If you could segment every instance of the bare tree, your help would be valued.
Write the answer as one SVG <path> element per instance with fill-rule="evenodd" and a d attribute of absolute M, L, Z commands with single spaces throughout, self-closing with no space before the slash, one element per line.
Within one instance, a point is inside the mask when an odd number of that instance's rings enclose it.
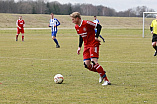
<path fill-rule="evenodd" d="M 18 2 L 16 2 L 13 0 L 1 0 L 0 3 L 0 13 L 25 13 L 42 14 L 48 14 L 52 12 L 55 14 L 59 14 L 68 15 L 73 12 L 76 11 L 80 12 L 83 15 L 87 15 L 94 16 L 92 15 L 103 16 L 108 16 L 133 17 L 141 17 L 143 14 L 143 12 L 152 12 L 155 10 L 149 8 L 145 6 L 140 6 L 133 8 L 128 9 L 128 10 L 117 12 L 112 8 L 106 7 L 101 5 L 97 6 L 95 6 L 91 4 L 80 4 L 78 3 L 74 5 L 70 4 L 71 3 L 65 4 L 60 4 L 60 3 L 56 1 L 52 2 L 48 2 L 48 0 L 18 0 Z"/>

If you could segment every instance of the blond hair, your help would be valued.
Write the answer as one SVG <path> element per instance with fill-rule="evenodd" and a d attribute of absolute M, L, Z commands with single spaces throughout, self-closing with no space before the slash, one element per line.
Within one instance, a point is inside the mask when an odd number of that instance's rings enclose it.
<path fill-rule="evenodd" d="M 77 16 L 80 20 L 81 18 L 81 16 L 79 12 L 72 12 L 74 13 L 70 14 L 70 17 L 77 18 Z"/>

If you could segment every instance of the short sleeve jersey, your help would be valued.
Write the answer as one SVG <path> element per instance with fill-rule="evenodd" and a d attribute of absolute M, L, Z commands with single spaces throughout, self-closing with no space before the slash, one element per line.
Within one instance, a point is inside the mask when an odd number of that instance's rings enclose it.
<path fill-rule="evenodd" d="M 84 43 L 84 47 L 86 47 L 87 45 L 87 47 L 99 45 L 99 41 L 98 43 L 95 39 L 95 30 L 94 30 L 97 25 L 97 24 L 91 21 L 86 20 L 82 20 L 81 25 L 80 26 L 76 25 L 75 24 L 75 28 L 76 30 L 78 35 L 82 35 L 81 36 L 83 39 Z"/>
<path fill-rule="evenodd" d="M 153 26 L 153 33 L 156 34 L 157 34 L 157 20 L 156 19 L 152 21 L 151 26 L 152 28 Z"/>
<path fill-rule="evenodd" d="M 16 23 L 19 27 L 23 28 L 25 23 L 26 22 L 22 19 L 23 20 L 18 19 Z"/>
<path fill-rule="evenodd" d="M 99 24 L 99 20 L 97 19 L 92 22 Z M 96 27 L 95 30 L 97 30 Z"/>
<path fill-rule="evenodd" d="M 52 27 L 52 31 L 55 32 L 57 31 L 57 27 L 58 25 L 59 27 L 60 23 L 55 17 L 54 19 L 50 19 L 50 26 Z M 53 26 L 56 25 L 56 27 Z"/>
<path fill-rule="evenodd" d="M 99 24 L 99 20 L 97 19 L 92 22 Z"/>

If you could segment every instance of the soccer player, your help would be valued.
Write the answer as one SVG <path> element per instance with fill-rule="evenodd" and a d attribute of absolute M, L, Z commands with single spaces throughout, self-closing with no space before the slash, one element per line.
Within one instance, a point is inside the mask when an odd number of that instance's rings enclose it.
<path fill-rule="evenodd" d="M 24 41 L 24 32 L 25 22 L 22 18 L 22 16 L 19 16 L 19 18 L 16 23 L 17 27 L 16 41 L 18 41 L 18 37 L 21 32 L 22 35 L 22 41 Z"/>
<path fill-rule="evenodd" d="M 155 50 L 154 56 L 156 56 L 157 54 L 157 48 L 156 44 L 157 40 L 157 16 L 156 14 L 156 19 L 152 21 L 150 28 L 151 32 L 152 35 L 153 33 L 152 41 L 152 45 Z"/>
<path fill-rule="evenodd" d="M 51 29 L 52 35 L 51 33 L 52 37 L 52 38 L 56 44 L 56 48 L 60 48 L 60 46 L 57 39 L 56 38 L 57 30 L 58 32 L 57 26 L 61 25 L 60 24 L 60 23 L 55 17 L 54 19 L 54 15 L 55 14 L 51 13 L 51 18 L 49 23 L 49 27 L 52 27 L 52 31 Z"/>
<path fill-rule="evenodd" d="M 92 22 L 99 24 L 100 24 L 98 18 L 97 20 L 97 16 L 94 16 L 94 21 Z M 105 40 L 99 33 L 99 37 L 103 40 L 104 43 L 105 41 Z M 97 32 L 97 28 L 95 28 L 95 35 Z"/>
<path fill-rule="evenodd" d="M 84 20 L 81 19 L 81 16 L 79 12 L 73 12 L 70 16 L 72 20 L 73 23 L 76 24 L 75 27 L 76 30 L 78 35 L 79 35 L 79 46 L 77 52 L 78 56 L 79 55 L 81 50 L 82 44 L 84 41 L 84 48 L 83 55 L 84 63 L 84 67 L 90 70 L 91 71 L 99 73 L 99 74 L 101 77 L 99 79 L 99 83 L 101 83 L 104 79 L 104 83 L 101 85 L 111 85 L 111 84 L 108 79 L 106 75 L 106 73 L 102 67 L 103 66 L 99 65 L 98 61 L 99 55 L 99 50 L 100 40 L 98 40 L 98 37 L 100 33 L 101 27 L 100 25 L 93 22 L 92 21 Z M 97 33 L 95 36 L 95 26 L 97 29 Z"/>

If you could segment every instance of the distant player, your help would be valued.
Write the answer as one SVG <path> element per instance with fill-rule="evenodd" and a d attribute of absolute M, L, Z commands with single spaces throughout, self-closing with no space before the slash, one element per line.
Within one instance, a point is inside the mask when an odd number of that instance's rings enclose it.
<path fill-rule="evenodd" d="M 154 56 L 156 56 L 157 54 L 157 45 L 156 47 L 157 39 L 157 16 L 156 14 L 156 19 L 152 21 L 150 28 L 151 32 L 152 35 L 153 33 L 152 41 L 152 45 L 155 50 Z"/>
<path fill-rule="evenodd" d="M 95 15 L 94 17 L 94 21 L 92 22 L 99 24 L 100 24 L 99 21 Z M 99 37 L 103 40 L 104 43 L 105 41 L 105 40 L 99 33 Z M 97 32 L 97 28 L 95 28 L 95 35 Z"/>
<path fill-rule="evenodd" d="M 56 38 L 57 30 L 58 32 L 57 26 L 61 25 L 60 24 L 60 23 L 55 17 L 54 19 L 54 15 L 55 14 L 51 13 L 51 18 L 49 23 L 49 27 L 52 27 L 52 31 L 51 29 L 52 35 L 51 33 L 52 37 L 52 38 L 56 44 L 56 48 L 60 48 L 60 46 L 57 39 Z"/>
<path fill-rule="evenodd" d="M 101 27 L 100 25 L 91 21 L 86 20 L 82 20 L 81 17 L 80 13 L 78 12 L 73 12 L 70 16 L 72 20 L 73 23 L 76 24 L 75 27 L 76 30 L 78 35 L 79 35 L 79 46 L 77 52 L 78 56 L 79 55 L 81 50 L 82 44 L 84 41 L 84 50 L 83 55 L 84 63 L 84 67 L 90 70 L 91 71 L 99 73 L 99 74 L 101 77 L 99 79 L 99 83 L 101 83 L 104 79 L 104 83 L 101 85 L 111 85 L 111 84 L 108 79 L 105 73 L 106 73 L 103 69 L 101 65 L 100 66 L 98 62 L 99 54 L 99 50 L 100 40 L 98 40 L 98 37 L 100 33 Z M 95 36 L 95 30 L 93 29 L 97 28 L 97 33 Z"/>
<path fill-rule="evenodd" d="M 22 16 L 19 16 L 19 18 L 16 23 L 17 27 L 17 30 L 16 41 L 18 41 L 18 37 L 21 32 L 22 35 L 22 41 L 24 41 L 24 32 L 25 22 L 22 18 Z"/>

